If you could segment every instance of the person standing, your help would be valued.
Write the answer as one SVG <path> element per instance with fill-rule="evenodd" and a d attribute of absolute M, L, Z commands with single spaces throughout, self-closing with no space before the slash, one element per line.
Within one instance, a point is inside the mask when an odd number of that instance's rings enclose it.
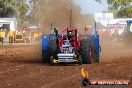
<path fill-rule="evenodd" d="M 10 30 L 8 33 L 9 41 L 10 44 L 12 45 L 14 37 L 14 32 Z"/>
<path fill-rule="evenodd" d="M 1 28 L 0 35 L 0 41 L 2 44 L 3 46 L 5 34 L 4 30 L 3 32 Z"/>

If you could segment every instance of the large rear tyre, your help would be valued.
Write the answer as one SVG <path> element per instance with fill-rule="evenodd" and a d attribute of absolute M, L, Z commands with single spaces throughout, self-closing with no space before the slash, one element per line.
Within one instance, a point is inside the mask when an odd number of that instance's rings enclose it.
<path fill-rule="evenodd" d="M 80 52 L 80 53 L 82 57 L 82 64 L 89 64 L 90 62 L 88 51 L 89 47 L 88 49 L 88 40 L 86 39 L 82 39 L 80 43 L 81 43 Z"/>
<path fill-rule="evenodd" d="M 56 58 L 57 52 L 57 48 L 56 39 L 51 39 L 53 40 L 50 40 L 48 49 L 47 54 L 47 61 L 50 65 L 51 59 L 51 57 Z"/>

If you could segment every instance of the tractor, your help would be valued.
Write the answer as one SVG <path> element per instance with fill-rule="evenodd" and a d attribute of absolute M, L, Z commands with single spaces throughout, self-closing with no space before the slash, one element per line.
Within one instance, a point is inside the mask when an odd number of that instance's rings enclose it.
<path fill-rule="evenodd" d="M 55 27 L 54 32 L 54 34 L 44 35 L 42 35 L 42 62 L 45 63 L 49 63 L 51 65 L 58 63 L 75 63 L 80 65 L 83 64 L 95 63 L 99 63 L 100 46 L 99 43 L 99 37 L 96 33 L 96 35 L 86 35 L 82 37 L 82 36 L 75 27 L 69 27 L 64 30 L 63 30 L 61 34 L 60 35 L 58 31 Z"/>

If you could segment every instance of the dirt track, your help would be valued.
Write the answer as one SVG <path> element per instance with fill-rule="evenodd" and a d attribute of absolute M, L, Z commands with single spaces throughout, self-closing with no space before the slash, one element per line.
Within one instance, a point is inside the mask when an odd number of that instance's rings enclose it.
<path fill-rule="evenodd" d="M 127 79 L 132 80 L 132 48 L 130 47 L 124 47 L 121 45 L 115 45 L 111 47 L 109 46 L 111 45 L 103 46 L 102 47 L 101 63 L 99 64 L 93 64 L 78 66 L 80 65 L 63 65 L 55 66 L 43 65 L 41 62 L 41 47 L 37 45 L 23 45 L 11 46 L 7 45 L 5 46 L 0 46 L 0 88 L 81 88 L 80 84 L 81 74 L 81 68 L 84 67 L 89 72 L 90 78 L 91 79 Z M 132 88 L 132 84 L 125 86 L 90 86 L 90 88 L 96 87 L 97 88 Z"/>

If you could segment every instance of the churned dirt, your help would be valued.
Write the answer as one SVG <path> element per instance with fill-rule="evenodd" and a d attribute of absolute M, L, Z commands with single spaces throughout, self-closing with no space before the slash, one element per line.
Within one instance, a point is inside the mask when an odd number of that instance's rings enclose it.
<path fill-rule="evenodd" d="M 83 65 L 79 66 L 80 65 L 60 65 L 50 66 L 47 64 L 42 64 L 41 61 L 41 48 L 40 44 L 25 45 L 21 44 L 19 45 L 14 45 L 12 46 L 8 45 L 0 46 L 0 88 L 83 88 L 80 84 L 80 80 L 82 79 L 81 72 L 81 68 L 84 67 L 89 73 L 89 78 L 94 80 L 95 79 L 121 79 L 132 80 L 132 47 L 130 46 L 125 46 L 122 44 L 107 44 L 102 45 L 102 49 L 100 63 Z M 132 88 L 132 83 L 128 84 L 130 85 L 116 86 L 118 85 L 108 86 L 90 86 L 87 88 Z"/>

